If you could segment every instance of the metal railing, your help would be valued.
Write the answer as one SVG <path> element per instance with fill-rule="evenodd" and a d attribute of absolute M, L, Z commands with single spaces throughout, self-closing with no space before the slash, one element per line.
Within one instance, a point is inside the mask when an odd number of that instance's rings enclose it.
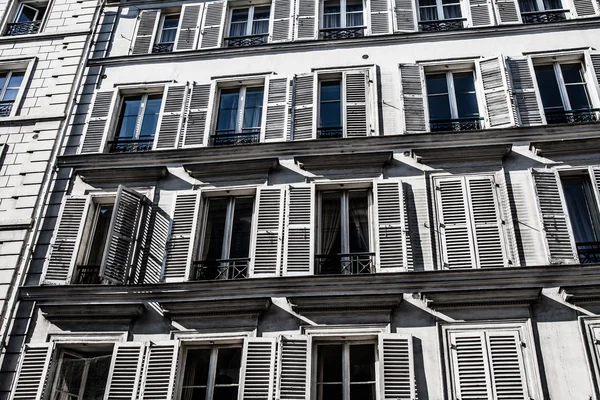
<path fill-rule="evenodd" d="M 600 263 L 600 242 L 583 242 L 576 244 L 577 249 L 580 263 L 584 264 L 593 263 Z"/>
<path fill-rule="evenodd" d="M 174 47 L 174 43 L 159 43 L 152 46 L 152 53 L 168 53 L 173 52 Z"/>
<path fill-rule="evenodd" d="M 417 24 L 419 24 L 420 31 L 447 31 L 463 29 L 465 26 L 464 24 L 465 18 L 457 18 L 455 19 L 450 19 L 430 21 L 421 21 Z"/>
<path fill-rule="evenodd" d="M 543 23 L 563 21 L 567 19 L 565 12 L 568 10 L 548 10 L 550 11 L 545 11 L 525 12 L 521 13 L 523 23 Z"/>
<path fill-rule="evenodd" d="M 258 34 L 256 35 L 252 35 L 237 37 L 229 37 L 224 39 L 225 47 L 247 47 L 260 45 L 264 44 L 268 42 L 268 34 Z"/>
<path fill-rule="evenodd" d="M 212 261 L 198 261 L 193 263 L 194 270 L 193 275 L 193 280 L 229 280 L 244 279 L 248 277 L 248 269 L 250 258 L 235 258 L 233 259 L 224 259 Z"/>
<path fill-rule="evenodd" d="M 215 146 L 242 145 L 247 144 L 258 143 L 260 138 L 260 129 L 249 129 L 242 132 L 236 133 L 235 130 L 217 130 L 215 135 L 211 135 L 212 145 Z"/>
<path fill-rule="evenodd" d="M 343 135 L 343 127 L 321 127 L 317 128 L 317 138 L 321 139 L 336 138 L 341 138 Z"/>
<path fill-rule="evenodd" d="M 546 118 L 547 124 L 576 124 L 591 123 L 600 121 L 600 109 L 583 109 L 579 110 L 567 110 L 549 111 L 545 111 Z"/>
<path fill-rule="evenodd" d="M 477 130 L 482 129 L 482 117 L 477 117 L 475 118 L 464 118 L 441 120 L 430 120 L 430 129 L 432 132 L 447 131 L 462 131 Z"/>
<path fill-rule="evenodd" d="M 364 37 L 364 32 L 366 27 L 362 26 L 357 27 L 335 28 L 328 28 L 320 29 L 319 34 L 319 38 L 323 40 L 348 39 L 351 38 Z"/>
<path fill-rule="evenodd" d="M 35 34 L 39 32 L 41 24 L 41 21 L 26 21 L 24 22 L 11 23 L 7 24 L 7 28 L 5 36 L 14 36 L 30 34 Z"/>
<path fill-rule="evenodd" d="M 127 153 L 148 151 L 152 150 L 154 139 L 141 139 L 137 140 L 129 139 L 120 139 L 118 138 L 112 141 L 108 141 L 109 149 L 109 153 Z"/>
<path fill-rule="evenodd" d="M 102 280 L 99 275 L 100 270 L 100 266 L 96 265 L 84 265 L 80 266 L 77 266 L 74 282 L 74 284 L 101 284 Z"/>
<path fill-rule="evenodd" d="M 375 253 L 363 252 L 357 253 L 345 253 L 325 255 L 319 255 L 315 256 L 315 261 L 317 274 L 339 274 L 343 275 L 358 274 L 367 274 L 375 272 Z"/>
<path fill-rule="evenodd" d="M 14 103 L 14 101 L 1 101 L 0 104 L 0 117 L 3 117 L 10 116 Z"/>

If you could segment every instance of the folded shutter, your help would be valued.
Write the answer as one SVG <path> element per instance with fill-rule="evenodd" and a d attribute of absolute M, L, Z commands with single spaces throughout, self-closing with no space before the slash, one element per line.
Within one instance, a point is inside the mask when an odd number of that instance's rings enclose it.
<path fill-rule="evenodd" d="M 204 49 L 220 47 L 222 41 L 223 27 L 225 16 L 225 12 L 227 5 L 227 1 L 214 1 L 206 3 L 205 8 L 201 32 L 201 41 L 200 48 Z"/>
<path fill-rule="evenodd" d="M 470 16 L 469 21 L 469 25 L 473 27 L 485 26 L 489 26 L 493 24 L 493 16 L 492 5 L 491 0 L 469 0 L 468 4 L 469 6 L 469 12 Z"/>
<path fill-rule="evenodd" d="M 178 192 L 174 201 L 173 218 L 170 239 L 167 248 L 167 256 L 165 265 L 164 276 L 164 281 L 181 281 L 185 280 L 189 273 L 191 263 L 193 259 L 194 251 L 195 239 L 198 228 L 198 223 L 201 197 L 199 191 Z"/>
<path fill-rule="evenodd" d="M 179 134 L 182 128 L 182 120 L 187 91 L 187 84 L 172 84 L 166 86 L 162 102 L 160 117 L 157 128 L 157 136 L 155 139 L 155 149 L 171 149 L 176 148 L 179 138 Z"/>
<path fill-rule="evenodd" d="M 346 137 L 355 137 L 368 136 L 370 132 L 368 117 L 367 96 L 369 81 L 368 71 L 347 71 L 343 73 L 345 98 L 344 105 L 344 128 Z"/>
<path fill-rule="evenodd" d="M 560 184 L 560 180 L 556 171 L 548 169 L 531 169 L 532 178 L 537 201 L 538 211 L 541 220 L 542 228 L 546 242 L 546 250 L 549 258 L 549 262 L 554 264 L 567 263 L 575 263 L 577 260 L 577 254 L 570 223 L 568 217 L 566 205 Z"/>
<path fill-rule="evenodd" d="M 589 169 L 590 178 L 593 186 L 596 200 L 597 209 L 600 210 L 600 166 L 590 166 Z"/>
<path fill-rule="evenodd" d="M 531 399 L 528 394 L 524 372 L 524 367 L 519 336 L 518 331 L 499 331 L 486 333 L 486 337 L 488 350 L 488 356 L 491 370 L 490 374 L 492 378 L 493 399 Z"/>
<path fill-rule="evenodd" d="M 290 85 L 287 77 L 270 77 L 268 81 L 267 108 L 266 112 L 265 133 L 265 142 L 278 141 L 285 141 L 287 135 L 288 117 L 288 92 Z"/>
<path fill-rule="evenodd" d="M 514 126 L 514 112 L 507 80 L 503 57 L 492 57 L 494 58 L 483 59 L 478 62 L 480 76 L 483 89 L 483 95 L 485 102 L 487 120 L 490 127 L 503 127 Z"/>
<path fill-rule="evenodd" d="M 107 388 L 105 392 L 104 400 L 136 400 L 142 371 L 145 346 L 140 343 L 125 342 L 123 343 L 115 343 L 113 351 L 113 355 L 107 381 Z"/>
<path fill-rule="evenodd" d="M 573 0 L 573 4 L 578 17 L 583 17 L 596 16 L 598 12 L 598 8 L 600 7 L 600 4 L 595 4 L 594 0 Z"/>
<path fill-rule="evenodd" d="M 416 11 L 415 8 L 416 2 L 413 0 L 393 0 L 393 12 L 394 26 L 395 32 L 413 32 L 418 30 L 417 25 Z"/>
<path fill-rule="evenodd" d="M 194 4 L 186 4 L 182 5 L 180 26 L 177 33 L 177 37 L 175 41 L 175 51 L 192 50 L 196 49 L 199 32 L 200 22 L 200 18 L 202 14 L 204 3 L 198 3 Z"/>
<path fill-rule="evenodd" d="M 507 66 L 510 72 L 512 92 L 515 100 L 519 119 L 519 125 L 523 125 L 527 126 L 544 124 L 545 120 L 542 103 L 536 81 L 532 63 L 530 57 L 509 57 L 507 60 Z"/>
<path fill-rule="evenodd" d="M 516 0 L 495 0 L 496 8 L 497 20 L 499 24 L 509 24 L 520 23 L 522 22 L 520 12 L 519 6 Z"/>
<path fill-rule="evenodd" d="M 171 400 L 173 397 L 175 375 L 178 357 L 178 350 L 179 346 L 177 341 L 151 343 L 147 348 L 147 352 L 139 399 L 142 400 Z"/>
<path fill-rule="evenodd" d="M 282 246 L 283 205 L 284 195 L 282 188 L 272 187 L 260 187 L 257 191 L 257 201 L 255 222 L 253 231 L 254 235 L 253 255 L 251 261 L 252 268 L 251 269 L 253 276 L 277 276 L 280 270 L 280 266 Z"/>
<path fill-rule="evenodd" d="M 105 141 L 106 132 L 110 126 L 109 119 L 116 101 L 115 90 L 108 90 L 106 91 L 100 91 L 96 92 L 90 115 L 80 151 L 81 154 L 92 153 L 102 152 Z"/>
<path fill-rule="evenodd" d="M 391 19 L 391 8 L 389 0 L 369 0 L 370 18 L 370 33 L 373 35 L 384 34 L 388 34 L 392 32 L 391 27 L 392 20 Z"/>
<path fill-rule="evenodd" d="M 408 335 L 394 334 L 382 334 L 379 338 L 379 349 L 383 367 L 383 400 L 392 400 L 403 399 L 410 400 L 417 399 L 412 341 L 412 336 Z"/>
<path fill-rule="evenodd" d="M 137 252 L 134 264 L 135 268 L 133 275 L 133 284 L 156 283 L 161 281 L 163 274 L 166 252 L 167 243 L 170 237 L 171 223 L 169 215 L 157 205 L 149 203 L 145 208 L 140 225 L 139 244 L 140 251 Z"/>
<path fill-rule="evenodd" d="M 119 185 L 115 202 L 109 230 L 107 236 L 106 245 L 99 274 L 101 278 L 105 279 L 112 283 L 123 284 L 127 282 L 130 265 L 133 259 L 133 254 L 136 243 L 139 224 L 143 206 L 143 202 L 144 196 L 126 187 Z"/>
<path fill-rule="evenodd" d="M 210 126 L 209 121 L 209 107 L 211 96 L 213 92 L 213 84 L 194 84 L 191 89 L 189 108 L 189 112 L 186 119 L 185 131 L 183 139 L 182 147 L 201 146 L 205 144 L 207 126 Z"/>
<path fill-rule="evenodd" d="M 293 126 L 293 140 L 313 139 L 315 136 L 314 99 L 314 95 L 315 77 L 313 73 L 299 75 L 295 76 L 293 102 L 294 111 Z"/>
<path fill-rule="evenodd" d="M 47 343 L 42 344 L 32 344 L 26 345 L 22 354 L 10 400 L 34 400 L 41 399 L 46 389 L 48 378 L 48 374 L 55 345 Z"/>
<path fill-rule="evenodd" d="M 407 248 L 407 238 L 404 204 L 404 200 L 402 187 L 402 183 L 398 181 L 375 181 L 375 197 L 377 225 L 377 232 L 379 248 L 379 268 L 385 269 L 390 268 L 407 269 L 407 259 L 405 256 Z"/>
<path fill-rule="evenodd" d="M 279 375 L 276 399 L 283 400 L 307 400 L 309 397 L 308 388 L 309 376 L 309 357 L 310 349 L 308 337 L 298 336 L 282 336 L 280 341 L 279 362 Z"/>
<path fill-rule="evenodd" d="M 296 21 L 296 34 L 295 32 L 296 39 L 316 39 L 318 28 L 317 23 L 318 19 L 317 14 L 320 6 L 316 0 L 299 0 L 295 3 L 297 4 Z"/>
<path fill-rule="evenodd" d="M 80 247 L 85 227 L 85 221 L 91 201 L 89 196 L 67 196 L 64 201 L 58 218 L 57 227 L 51 246 L 50 254 L 44 270 L 42 281 L 43 284 L 65 284 L 69 282 L 74 272 L 78 251 Z"/>
<path fill-rule="evenodd" d="M 257 338 L 247 338 L 243 357 L 245 363 L 242 376 L 242 400 L 258 399 L 263 400 L 273 400 L 274 377 L 275 361 L 275 338 Z"/>
<path fill-rule="evenodd" d="M 150 53 L 153 45 L 154 37 L 160 21 L 160 10 L 142 10 L 139 15 L 139 21 L 137 31 L 133 43 L 131 53 L 134 55 Z"/>
<path fill-rule="evenodd" d="M 423 70 L 421 66 L 414 64 L 400 64 L 402 109 L 405 132 L 426 132 L 427 127 L 425 108 L 424 83 Z"/>
<path fill-rule="evenodd" d="M 585 54 L 586 67 L 589 72 L 588 76 L 591 78 L 592 82 L 590 82 L 595 89 L 596 95 L 600 101 L 600 52 L 596 52 L 586 51 Z"/>
<path fill-rule="evenodd" d="M 314 231 L 313 231 L 315 216 L 315 190 L 314 185 L 291 185 L 287 193 L 286 230 L 284 235 L 286 242 L 284 253 L 284 275 L 309 275 L 313 274 L 314 251 Z"/>
<path fill-rule="evenodd" d="M 291 40 L 294 14 L 293 15 L 294 7 L 294 2 L 291 0 L 273 0 L 273 14 L 272 31 L 270 37 L 270 42 L 282 42 Z"/>
<path fill-rule="evenodd" d="M 452 333 L 450 337 L 450 359 L 453 372 L 454 394 L 454 399 L 490 399 L 495 398 L 492 394 L 490 371 L 489 371 L 485 339 L 484 332 L 462 332 L 458 333 Z"/>

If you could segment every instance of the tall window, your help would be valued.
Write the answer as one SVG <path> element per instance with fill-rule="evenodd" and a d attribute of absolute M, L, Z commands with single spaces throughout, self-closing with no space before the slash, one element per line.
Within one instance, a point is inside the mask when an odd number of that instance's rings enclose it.
<path fill-rule="evenodd" d="M 108 351 L 85 352 L 80 352 L 76 350 L 64 349 L 60 355 L 50 398 L 52 400 L 79 400 L 102 399 L 104 395 L 111 363 L 112 352 Z"/>
<path fill-rule="evenodd" d="M 317 345 L 316 386 L 317 400 L 375 400 L 376 396 L 375 357 L 376 346 L 371 343 L 363 343 L 344 342 L 340 343 L 325 343 Z"/>
<path fill-rule="evenodd" d="M 262 121 L 264 88 L 262 87 L 244 87 L 228 89 L 221 89 L 220 94 L 216 131 L 213 140 L 213 145 L 231 145 L 253 143 L 258 142 L 261 128 Z"/>
<path fill-rule="evenodd" d="M 242 347 L 226 346 L 215 346 L 203 348 L 189 348 L 185 353 L 185 360 L 184 373 L 180 399 L 207 400 L 238 400 Z"/>
<path fill-rule="evenodd" d="M 0 72 L 0 116 L 9 116 L 14 107 L 14 103 L 17 97 L 23 81 L 25 73 L 24 71 L 7 71 L 3 72 Z"/>
<path fill-rule="evenodd" d="M 161 27 L 159 31 L 157 43 L 154 45 L 153 50 L 154 53 L 161 52 L 169 52 L 173 51 L 176 36 L 179 24 L 180 14 L 170 14 L 168 15 L 164 15 L 161 20 Z"/>
<path fill-rule="evenodd" d="M 252 6 L 245 8 L 235 8 L 231 10 L 230 19 L 229 34 L 225 44 L 229 47 L 239 47 L 255 45 L 266 43 L 268 38 L 270 15 L 270 5 L 266 6 Z"/>
<path fill-rule="evenodd" d="M 419 0 L 419 11 L 420 21 L 434 21 L 450 19 L 457 19 L 462 18 L 460 0 Z"/>
<path fill-rule="evenodd" d="M 99 273 L 107 241 L 114 205 L 112 204 L 97 204 L 92 223 L 90 227 L 90 233 L 89 244 L 84 256 L 82 265 L 78 265 L 74 284 L 100 284 Z"/>
<path fill-rule="evenodd" d="M 343 136 L 342 109 L 342 105 L 341 80 L 336 80 L 319 81 L 319 113 L 318 138 L 335 138 Z"/>
<path fill-rule="evenodd" d="M 158 123 L 162 100 L 162 94 L 144 94 L 124 97 L 121 104 L 120 114 L 117 127 L 117 133 L 114 140 L 111 144 L 110 152 L 127 152 L 151 150 Z"/>
<path fill-rule="evenodd" d="M 320 39 L 343 39 L 357 37 L 362 37 L 364 34 L 364 8 L 362 0 L 324 0 L 321 4 L 321 28 L 319 34 Z"/>
<path fill-rule="evenodd" d="M 7 24 L 6 36 L 13 36 L 27 34 L 33 34 L 38 32 L 47 9 L 47 3 L 30 2 L 32 3 L 19 3 L 12 23 Z"/>

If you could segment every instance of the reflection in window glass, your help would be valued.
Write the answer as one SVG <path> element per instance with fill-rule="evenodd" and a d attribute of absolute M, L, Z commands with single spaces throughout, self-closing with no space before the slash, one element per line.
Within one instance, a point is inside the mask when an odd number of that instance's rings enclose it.
<path fill-rule="evenodd" d="M 562 184 L 568 211 L 569 217 L 576 243 L 596 242 L 599 241 L 599 235 L 598 224 L 599 218 L 592 185 L 589 178 L 581 176 L 569 176 L 565 177 L 561 177 Z"/>
<path fill-rule="evenodd" d="M 466 72 L 457 72 L 435 73 L 426 75 L 426 84 L 429 114 L 430 121 L 451 120 L 466 118 L 473 118 L 475 119 L 479 117 L 479 110 L 476 93 L 474 75 L 472 71 Z"/>
<path fill-rule="evenodd" d="M 591 108 L 591 104 L 583 71 L 582 64 L 578 63 L 570 63 L 542 65 L 535 66 L 535 73 L 544 109 L 548 117 L 554 116 L 564 110 L 587 110 Z"/>
<path fill-rule="evenodd" d="M 16 99 L 20 89 L 23 82 L 25 71 L 21 71 L 19 72 L 6 72 L 0 73 L 0 101 L 5 102 L 14 102 Z"/>
<path fill-rule="evenodd" d="M 228 134 L 236 132 L 236 123 L 238 115 L 238 105 L 240 94 L 240 89 L 223 89 L 221 91 L 217 124 L 217 134 L 221 133 Z"/>
<path fill-rule="evenodd" d="M 263 87 L 246 88 L 246 96 L 244 104 L 244 110 L 242 130 L 247 129 L 251 129 L 255 130 L 260 128 L 261 124 L 263 105 Z"/>
<path fill-rule="evenodd" d="M 142 118 L 142 123 L 139 138 L 142 139 L 146 139 L 153 138 L 156 132 L 160 111 L 162 99 L 162 95 L 153 95 L 148 97 L 145 105 L 144 112 Z"/>
<path fill-rule="evenodd" d="M 124 98 L 122 107 L 121 108 L 120 122 L 119 123 L 120 127 L 118 137 L 120 139 L 134 139 L 138 116 L 141 108 L 142 96 L 132 96 Z"/>
<path fill-rule="evenodd" d="M 163 20 L 163 24 L 159 43 L 164 44 L 174 43 L 176 38 L 177 30 L 179 23 L 179 15 L 166 15 Z"/>

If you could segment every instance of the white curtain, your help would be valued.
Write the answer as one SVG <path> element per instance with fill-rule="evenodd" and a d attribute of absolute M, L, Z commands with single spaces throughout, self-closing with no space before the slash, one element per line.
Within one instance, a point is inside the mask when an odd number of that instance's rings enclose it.
<path fill-rule="evenodd" d="M 336 28 L 340 27 L 340 14 L 325 14 L 324 16 L 323 23 L 323 27 L 324 29 L 331 28 Z"/>
<path fill-rule="evenodd" d="M 247 24 L 246 22 L 243 22 L 239 23 L 231 23 L 229 36 L 232 37 L 237 37 L 246 36 Z"/>
<path fill-rule="evenodd" d="M 355 12 L 353 13 L 347 13 L 346 16 L 346 26 L 349 27 L 354 27 L 363 26 L 363 13 L 361 12 Z"/>

